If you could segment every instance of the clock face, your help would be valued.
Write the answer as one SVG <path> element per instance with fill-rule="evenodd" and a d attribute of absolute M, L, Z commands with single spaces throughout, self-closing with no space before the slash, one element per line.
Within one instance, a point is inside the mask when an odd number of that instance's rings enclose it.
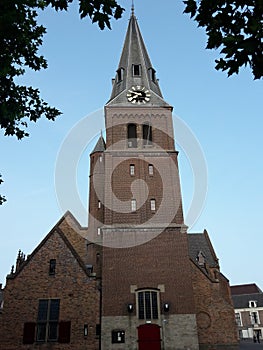
<path fill-rule="evenodd" d="M 145 87 L 141 86 L 133 86 L 128 90 L 127 95 L 127 97 L 128 101 L 134 104 L 144 104 L 150 101 L 151 94 L 150 93 Z"/>

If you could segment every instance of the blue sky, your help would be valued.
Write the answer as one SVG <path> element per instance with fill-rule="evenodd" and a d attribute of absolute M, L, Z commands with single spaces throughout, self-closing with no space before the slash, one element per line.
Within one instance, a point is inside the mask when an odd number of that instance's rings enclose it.
<path fill-rule="evenodd" d="M 262 205 L 263 191 L 262 187 L 263 169 L 261 152 L 263 148 L 262 81 L 254 81 L 249 69 L 242 69 L 239 75 L 228 78 L 225 73 L 214 70 L 214 62 L 219 52 L 205 50 L 206 37 L 203 29 L 197 28 L 196 23 L 183 13 L 183 1 L 168 0 L 162 3 L 146 0 L 135 3 L 135 12 L 150 56 L 157 73 L 165 100 L 174 106 L 174 113 L 184 121 L 198 140 L 205 156 L 208 173 L 208 191 L 203 211 L 190 232 L 200 232 L 207 229 L 219 259 L 222 271 L 230 280 L 230 284 L 255 283 L 262 287 Z M 111 92 L 111 82 L 118 64 L 130 13 L 130 1 L 120 1 L 127 11 L 122 19 L 112 23 L 112 30 L 101 31 L 87 19 L 80 21 L 76 4 L 66 13 L 56 13 L 50 9 L 39 15 L 39 21 L 47 27 L 41 52 L 48 59 L 49 69 L 39 72 L 30 72 L 23 78 L 23 82 L 40 88 L 43 98 L 64 112 L 55 122 L 41 120 L 29 128 L 30 137 L 19 142 L 14 138 L 0 137 L 1 172 L 5 181 L 0 192 L 6 195 L 8 202 L 0 208 L 1 233 L 0 282 L 5 283 L 5 278 L 15 260 L 19 249 L 28 255 L 64 214 L 57 202 L 54 175 L 57 156 L 63 141 L 74 125 L 88 115 L 92 126 L 97 120 L 93 112 L 101 109 L 108 100 Z M 178 144 L 182 191 L 186 215 L 194 192 L 193 174 L 187 157 Z M 88 148 L 83 154 L 79 163 L 78 176 L 78 187 L 83 204 L 87 203 L 89 156 Z M 84 226 L 87 219 L 80 217 L 80 221 Z"/>

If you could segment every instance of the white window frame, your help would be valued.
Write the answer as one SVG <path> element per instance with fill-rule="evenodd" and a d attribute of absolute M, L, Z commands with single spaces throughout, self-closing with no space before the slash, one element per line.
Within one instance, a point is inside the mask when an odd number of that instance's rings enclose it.
<path fill-rule="evenodd" d="M 143 319 L 147 321 L 154 320 L 156 320 L 160 318 L 160 291 L 155 289 L 142 289 L 144 290 L 140 290 L 136 291 L 136 310 L 138 319 L 143 320 Z M 139 303 L 140 305 L 139 296 L 140 293 L 143 293 L 143 302 L 144 314 L 143 318 L 141 317 L 140 316 Z M 157 316 L 158 317 L 153 317 L 154 310 L 153 308 L 153 304 L 152 293 L 156 293 L 156 298 L 157 306 L 156 304 L 157 310 L 156 308 Z M 150 295 L 150 310 L 148 308 L 148 312 L 150 311 L 150 317 L 147 317 L 146 294 L 147 293 L 151 293 L 147 295 Z"/>
<path fill-rule="evenodd" d="M 251 311 L 250 313 L 250 317 L 251 323 L 252 325 L 259 324 L 260 324 L 259 312 L 257 311 Z M 254 316 L 254 315 L 256 315 L 257 323 Z"/>
<path fill-rule="evenodd" d="M 134 212 L 137 210 L 137 206 L 136 199 L 132 199 L 131 202 L 131 211 Z"/>
<path fill-rule="evenodd" d="M 135 165 L 134 164 L 130 164 L 130 174 L 131 176 L 135 176 Z"/>
<path fill-rule="evenodd" d="M 153 197 L 150 201 L 150 205 L 151 211 L 156 211 L 156 201 Z"/>
<path fill-rule="evenodd" d="M 249 307 L 252 308 L 256 308 L 257 306 L 257 301 L 253 300 L 250 300 L 249 303 Z"/>
<path fill-rule="evenodd" d="M 152 176 L 154 175 L 154 168 L 152 164 L 149 164 L 148 169 L 149 175 Z"/>
<path fill-rule="evenodd" d="M 239 326 L 243 326 L 242 321 L 242 316 L 240 312 L 235 312 L 235 317 L 236 325 Z"/>

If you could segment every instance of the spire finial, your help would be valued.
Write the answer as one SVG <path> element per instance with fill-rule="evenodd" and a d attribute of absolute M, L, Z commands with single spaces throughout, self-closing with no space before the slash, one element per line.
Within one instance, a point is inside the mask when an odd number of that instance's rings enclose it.
<path fill-rule="evenodd" d="M 134 0 L 132 0 L 131 14 L 133 17 L 134 13 Z"/>

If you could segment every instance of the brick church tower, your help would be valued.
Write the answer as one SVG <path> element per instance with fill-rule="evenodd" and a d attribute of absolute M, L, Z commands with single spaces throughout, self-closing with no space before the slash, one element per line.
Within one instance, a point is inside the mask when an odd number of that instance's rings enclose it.
<path fill-rule="evenodd" d="M 163 98 L 155 72 L 145 46 L 134 12 L 132 11 L 119 64 L 113 84 L 111 97 L 105 107 L 106 143 L 101 136 L 91 156 L 89 237 L 101 246 L 99 253 L 96 245 L 90 249 L 92 267 L 97 260 L 97 276 L 101 276 L 101 350 L 115 349 L 150 350 L 199 349 L 199 344 L 206 341 L 224 343 L 225 341 L 213 339 L 214 335 L 208 340 L 200 338 L 201 330 L 197 323 L 199 319 L 209 323 L 211 316 L 206 314 L 203 305 L 200 311 L 196 302 L 195 293 L 199 294 L 201 289 L 194 288 L 193 268 L 189 253 L 189 246 L 191 240 L 184 222 L 177 157 L 179 153 L 175 150 L 172 117 L 172 108 Z M 226 342 L 234 344 L 235 335 L 232 305 L 228 295 L 232 339 Z M 211 264 L 218 272 L 218 262 L 215 254 Z M 201 251 L 197 243 L 194 259 L 196 264 L 197 256 Z M 197 318 L 197 309 L 202 313 Z"/>
<path fill-rule="evenodd" d="M 104 199 L 105 207 L 104 220 L 101 229 L 103 249 L 102 278 L 102 349 L 116 348 L 112 342 L 113 338 L 120 342 L 124 334 L 130 349 L 136 349 L 139 341 L 139 349 L 149 349 L 147 342 L 152 342 L 151 350 L 160 349 L 160 338 L 167 344 L 166 349 L 172 349 L 172 344 L 183 344 L 193 350 L 198 348 L 197 332 L 192 283 L 189 277 L 191 273 L 188 252 L 186 229 L 184 224 L 177 159 L 173 136 L 172 107 L 164 101 L 156 77 L 155 72 L 148 55 L 134 14 L 132 13 L 110 100 L 105 107 L 106 131 L 106 149 L 104 153 L 105 171 L 105 180 Z M 167 316 L 169 312 L 169 323 Z"/>

